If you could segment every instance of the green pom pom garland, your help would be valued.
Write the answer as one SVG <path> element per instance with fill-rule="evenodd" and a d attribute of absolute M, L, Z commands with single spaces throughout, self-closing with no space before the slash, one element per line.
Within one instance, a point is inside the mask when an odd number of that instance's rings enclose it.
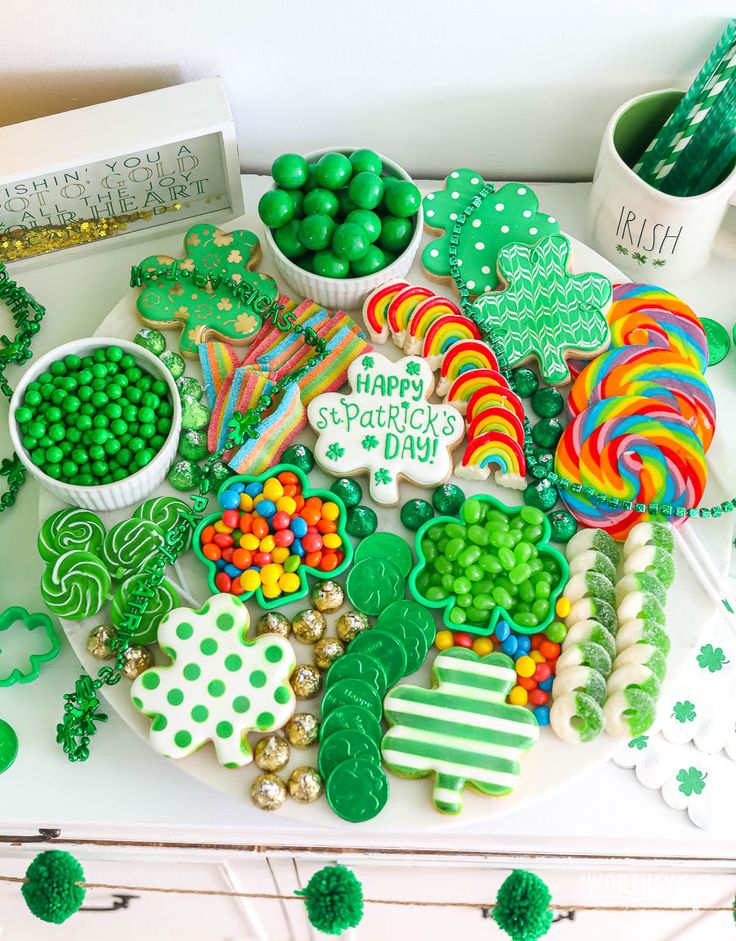
<path fill-rule="evenodd" d="M 363 896 L 361 884 L 350 869 L 341 865 L 326 866 L 314 874 L 309 881 L 305 889 L 295 893 L 305 897 L 305 905 L 310 923 L 316 930 L 329 934 L 340 934 L 348 928 L 355 927 L 360 923 L 363 913 Z"/>
<path fill-rule="evenodd" d="M 82 905 L 85 897 L 85 889 L 77 883 L 84 882 L 84 872 L 79 862 L 70 853 L 59 850 L 51 850 L 40 853 L 32 862 L 26 873 L 26 880 L 21 889 L 25 901 L 30 911 L 39 919 L 54 924 L 61 924 L 78 911 Z"/>

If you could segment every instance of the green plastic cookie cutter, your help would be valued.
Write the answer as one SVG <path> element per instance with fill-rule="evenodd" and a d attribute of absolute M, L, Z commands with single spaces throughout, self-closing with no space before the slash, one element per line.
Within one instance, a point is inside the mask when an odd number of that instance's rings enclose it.
<path fill-rule="evenodd" d="M 12 606 L 0 613 L 0 688 L 31 682 L 38 678 L 42 664 L 51 661 L 59 654 L 61 648 L 51 617 L 42 613 L 29 613 L 24 607 Z M 30 633 L 40 628 L 48 640 L 48 648 L 39 653 L 29 653 L 20 665 L 17 660 L 8 664 L 11 655 L 4 642 L 3 631 L 9 631 L 15 624 L 22 624 L 24 630 Z"/>

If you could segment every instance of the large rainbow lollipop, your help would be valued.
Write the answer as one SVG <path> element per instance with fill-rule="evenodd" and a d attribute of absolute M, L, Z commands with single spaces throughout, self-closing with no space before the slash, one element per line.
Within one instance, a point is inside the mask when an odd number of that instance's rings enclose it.
<path fill-rule="evenodd" d="M 676 409 L 647 397 L 637 396 L 616 396 L 598 402 L 578 414 L 567 427 L 558 445 L 555 461 L 555 472 L 586 488 L 591 488 L 624 501 L 640 504 L 690 508 L 698 505 L 705 487 L 706 469 L 703 448 L 699 439 Z M 583 526 L 605 529 L 617 540 L 623 540 L 635 524 L 649 516 L 634 509 L 615 509 L 593 500 L 583 492 L 574 493 L 562 491 L 562 501 Z M 674 523 L 686 518 L 673 517 Z"/>

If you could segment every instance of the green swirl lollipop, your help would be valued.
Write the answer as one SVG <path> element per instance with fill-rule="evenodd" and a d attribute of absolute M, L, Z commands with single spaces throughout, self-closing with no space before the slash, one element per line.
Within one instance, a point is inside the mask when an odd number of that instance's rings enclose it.
<path fill-rule="evenodd" d="M 71 550 L 78 550 L 95 554 L 99 552 L 105 539 L 106 529 L 100 518 L 89 510 L 70 507 L 58 511 L 47 518 L 40 530 L 37 543 L 40 556 L 45 562 L 51 562 L 61 555 Z"/>
<path fill-rule="evenodd" d="M 116 579 L 123 579 L 130 575 L 139 573 L 164 543 L 164 534 L 156 525 L 147 520 L 133 518 L 119 522 L 107 533 L 102 549 L 102 557 L 112 577 Z"/>
<path fill-rule="evenodd" d="M 164 533 L 172 529 L 180 521 L 181 513 L 190 513 L 190 504 L 179 498 L 162 496 L 152 498 L 146 501 L 135 510 L 134 518 L 144 520 L 154 524 Z M 186 550 L 191 544 L 191 531 L 189 529 Z"/>
<path fill-rule="evenodd" d="M 153 597 L 148 600 L 148 607 L 142 615 L 139 627 L 130 637 L 133 644 L 147 644 L 155 642 L 157 638 L 158 627 L 163 618 L 180 603 L 179 596 L 170 584 L 164 580 L 159 587 L 155 589 Z M 111 616 L 113 625 L 117 625 L 121 620 L 128 604 L 130 597 L 139 589 L 144 588 L 147 584 L 147 577 L 144 573 L 129 577 L 118 587 L 113 596 L 111 607 Z"/>
<path fill-rule="evenodd" d="M 59 556 L 47 566 L 41 581 L 40 592 L 45 604 L 50 611 L 60 617 L 72 620 L 81 620 L 97 614 L 109 597 L 111 585 L 110 575 L 102 561 L 91 553 L 78 550 L 72 550 Z"/>

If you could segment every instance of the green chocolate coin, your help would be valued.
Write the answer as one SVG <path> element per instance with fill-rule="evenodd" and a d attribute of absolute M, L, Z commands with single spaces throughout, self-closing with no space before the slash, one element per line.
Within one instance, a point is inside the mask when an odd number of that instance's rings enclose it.
<path fill-rule="evenodd" d="M 380 663 L 386 671 L 388 687 L 392 687 L 407 671 L 407 654 L 401 639 L 391 632 L 374 628 L 360 634 L 350 643 L 346 657 L 359 653 L 372 657 Z"/>
<path fill-rule="evenodd" d="M 323 718 L 320 728 L 320 740 L 325 741 L 333 734 L 341 729 L 354 730 L 359 730 L 367 734 L 376 744 L 380 744 L 382 737 L 382 732 L 380 722 L 370 711 L 355 705 L 344 705 L 336 708 Z"/>
<path fill-rule="evenodd" d="M 325 690 L 340 681 L 359 679 L 376 688 L 382 697 L 388 689 L 388 682 L 386 669 L 383 664 L 367 653 L 355 652 L 351 650 L 350 655 L 341 657 L 331 665 L 325 677 Z"/>
<path fill-rule="evenodd" d="M 402 647 L 406 656 L 406 666 L 403 672 L 405 676 L 414 673 L 423 663 L 427 655 L 429 647 L 422 629 L 418 624 L 409 620 L 405 621 L 398 617 L 387 618 L 384 611 L 379 624 L 365 635 L 370 637 L 385 633 L 395 637 Z"/>
<path fill-rule="evenodd" d="M 402 505 L 400 512 L 400 520 L 405 527 L 411 531 L 415 532 L 426 522 L 434 516 L 434 511 L 431 505 L 426 500 L 418 499 L 411 499 Z"/>
<path fill-rule="evenodd" d="M 326 790 L 327 801 L 332 810 L 341 818 L 350 822 L 362 822 L 373 818 L 382 810 L 388 799 L 388 781 L 380 765 L 363 758 L 351 758 L 336 766 L 327 781 Z"/>
<path fill-rule="evenodd" d="M 708 350 L 708 366 L 716 365 L 725 359 L 729 352 L 730 348 L 730 342 L 728 333 L 725 327 L 716 321 L 709 318 L 701 318 L 701 322 L 706 335 Z"/>
<path fill-rule="evenodd" d="M 352 566 L 346 581 L 346 591 L 351 604 L 359 611 L 370 616 L 378 616 L 390 603 L 403 599 L 406 580 L 394 563 L 386 559 L 366 558 Z"/>
<path fill-rule="evenodd" d="M 344 729 L 333 733 L 330 738 L 321 743 L 319 750 L 318 763 L 320 773 L 325 781 L 337 766 L 348 759 L 363 758 L 379 766 L 381 761 L 379 749 L 376 743 L 365 733 L 355 729 L 351 730 Z"/>
<path fill-rule="evenodd" d="M 387 560 L 393 563 L 405 579 L 409 575 L 414 562 L 411 547 L 400 537 L 394 534 L 386 532 L 377 532 L 368 536 L 360 543 L 355 551 L 354 562 L 358 562 L 367 558 L 373 558 Z"/>
<path fill-rule="evenodd" d="M 399 620 L 412 623 L 419 627 L 423 634 L 427 645 L 427 650 L 435 640 L 436 628 L 434 618 L 429 610 L 414 600 L 401 600 L 389 605 L 377 620 L 375 627 L 379 628 L 383 626 L 384 622 L 392 622 Z"/>
<path fill-rule="evenodd" d="M 4 720 L 0 719 L 0 775 L 8 770 L 13 764 L 17 756 L 18 750 L 18 739 L 15 730 Z"/>
<path fill-rule="evenodd" d="M 324 694 L 321 706 L 323 718 L 328 716 L 331 711 L 345 705 L 357 706 L 371 713 L 376 719 L 380 720 L 382 713 L 382 700 L 376 689 L 370 686 L 367 682 L 357 679 L 341 680 L 330 687 Z"/>

